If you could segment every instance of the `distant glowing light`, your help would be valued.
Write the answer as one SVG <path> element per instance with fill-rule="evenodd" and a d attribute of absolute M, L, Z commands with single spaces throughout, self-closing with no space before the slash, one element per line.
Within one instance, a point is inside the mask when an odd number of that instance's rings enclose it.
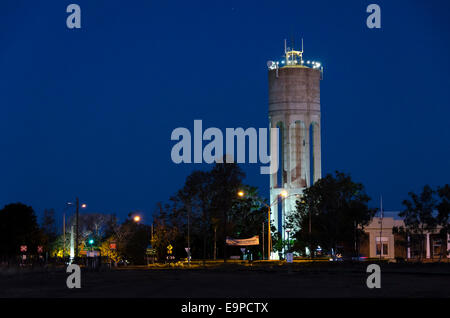
<path fill-rule="evenodd" d="M 134 216 L 133 220 L 136 222 L 138 222 L 142 219 L 141 218 L 139 215 L 135 215 L 137 216 Z"/>

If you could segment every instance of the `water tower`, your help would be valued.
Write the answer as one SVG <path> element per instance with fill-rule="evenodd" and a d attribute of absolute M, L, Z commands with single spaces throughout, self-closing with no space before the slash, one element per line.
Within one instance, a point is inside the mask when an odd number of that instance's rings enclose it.
<path fill-rule="evenodd" d="M 286 218 L 295 208 L 296 201 L 305 189 L 321 177 L 321 153 L 320 120 L 321 116 L 320 107 L 320 82 L 323 72 L 323 67 L 317 62 L 303 60 L 303 39 L 301 52 L 285 46 L 285 54 L 281 61 L 268 61 L 269 103 L 269 119 L 271 128 L 279 128 L 279 170 L 270 176 L 270 199 L 272 212 L 271 217 L 273 223 L 282 235 L 283 239 L 287 238 L 285 224 Z M 282 193 L 288 196 L 283 198 Z M 277 254 L 272 256 L 277 259 Z"/>

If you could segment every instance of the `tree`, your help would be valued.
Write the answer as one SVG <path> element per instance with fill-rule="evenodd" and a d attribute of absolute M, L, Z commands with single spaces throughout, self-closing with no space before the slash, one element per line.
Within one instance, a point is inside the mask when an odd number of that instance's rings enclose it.
<path fill-rule="evenodd" d="M 210 190 L 210 186 L 212 181 L 211 174 L 204 171 L 193 171 L 186 179 L 185 185 L 183 187 L 172 199 L 174 201 L 178 200 L 182 207 L 183 213 L 187 219 L 189 215 L 189 226 L 191 230 L 191 224 L 195 224 L 203 234 L 200 240 L 202 241 L 203 251 L 202 256 L 204 260 L 207 255 L 207 246 L 211 235 L 210 231 L 211 225 L 211 202 L 213 194 Z M 193 231 L 193 238 L 197 237 L 195 231 Z"/>
<path fill-rule="evenodd" d="M 112 236 L 103 241 L 99 246 L 99 251 L 100 249 L 101 256 L 105 256 L 112 260 L 112 261 L 116 263 L 120 261 L 122 259 L 117 251 L 110 248 L 110 243 L 114 241 L 115 241 L 116 238 Z"/>
<path fill-rule="evenodd" d="M 48 250 L 49 250 L 53 244 L 54 244 L 57 239 L 57 233 L 55 217 L 55 213 L 54 209 L 45 209 L 43 215 L 43 217 L 41 227 L 42 232 L 44 236 L 44 241 L 43 243 L 47 251 Z"/>
<path fill-rule="evenodd" d="M 150 241 L 149 233 L 149 229 L 147 225 L 136 223 L 132 218 L 132 214 L 130 213 L 127 218 L 118 230 L 117 241 L 117 247 L 120 257 L 124 258 L 130 261 L 135 264 L 145 264 L 145 255 L 146 249 Z"/>
<path fill-rule="evenodd" d="M 442 242 L 448 242 L 448 235 L 450 232 L 450 187 L 447 183 L 446 185 L 437 189 L 437 192 L 440 200 L 436 207 L 438 211 L 437 219 L 437 223 L 441 226 L 440 234 Z M 446 254 L 449 254 L 450 252 L 448 249 Z M 442 256 L 442 252 L 441 254 L 440 256 Z"/>
<path fill-rule="evenodd" d="M 212 180 L 210 190 L 213 194 L 211 204 L 211 210 L 212 216 L 221 219 L 222 235 L 221 239 L 223 243 L 223 251 L 222 251 L 224 260 L 226 260 L 227 256 L 226 236 L 230 234 L 230 214 L 235 200 L 237 200 L 237 193 L 242 184 L 245 174 L 239 167 L 237 164 L 231 163 L 217 163 L 211 171 L 211 176 Z"/>
<path fill-rule="evenodd" d="M 293 230 L 292 236 L 296 239 L 292 249 L 301 252 L 308 247 L 312 255 L 319 245 L 323 250 L 336 252 L 339 246 L 345 247 L 345 251 L 352 250 L 354 254 L 358 253 L 358 246 L 359 238 L 363 231 L 363 229 L 370 221 L 375 213 L 375 209 L 368 208 L 369 197 L 365 192 L 362 184 L 353 182 L 349 175 L 336 171 L 335 175 L 328 174 L 324 178 L 320 179 L 313 185 L 304 191 L 302 197 L 297 200 L 296 212 L 287 217 L 287 226 Z"/>
<path fill-rule="evenodd" d="M 27 245 L 29 253 L 30 252 L 36 251 L 37 246 L 41 244 L 42 238 L 37 222 L 37 219 L 34 211 L 32 207 L 21 203 L 13 203 L 5 206 L 0 212 L 0 254 L 9 257 L 20 254 L 20 245 Z"/>
<path fill-rule="evenodd" d="M 242 209 L 242 199 L 237 206 L 237 192 L 242 186 L 242 180 L 245 176 L 238 165 L 229 163 L 220 163 L 215 165 L 211 171 L 193 171 L 186 179 L 184 186 L 171 198 L 169 203 L 165 205 L 159 204 L 154 216 L 155 224 L 155 238 L 160 256 L 165 255 L 165 248 L 169 242 L 174 247 L 174 255 L 186 255 L 184 248 L 187 247 L 188 237 L 188 217 L 189 221 L 189 237 L 192 258 L 205 258 L 214 256 L 214 241 L 223 242 L 223 248 L 219 250 L 223 257 L 226 257 L 226 235 L 234 235 L 233 228 L 235 224 L 242 229 L 246 224 L 253 226 L 251 222 L 253 216 L 246 215 L 247 221 L 238 220 L 239 216 L 244 214 L 234 213 L 232 209 Z"/>
<path fill-rule="evenodd" d="M 419 245 L 419 260 L 422 260 L 424 249 L 425 233 L 435 230 L 437 225 L 437 220 L 432 213 L 436 206 L 435 191 L 430 186 L 425 185 L 421 193 L 418 195 L 412 192 L 409 192 L 410 200 L 406 199 L 401 203 L 407 208 L 398 214 L 399 216 L 404 218 L 405 227 L 401 226 L 392 230 L 395 233 L 408 235 L 413 234 L 418 239 Z"/>
<path fill-rule="evenodd" d="M 246 185 L 242 185 L 239 190 L 244 192 L 245 196 L 241 198 L 234 198 L 230 214 L 230 230 L 229 235 L 235 238 L 248 238 L 257 235 L 262 239 L 264 234 L 264 241 L 267 242 L 266 231 L 262 233 L 263 223 L 267 223 L 268 213 L 268 209 L 263 203 L 264 199 L 260 197 L 256 187 Z M 248 248 L 252 253 L 257 254 L 262 251 L 260 246 L 252 246 Z"/>
<path fill-rule="evenodd" d="M 179 228 L 174 221 L 173 213 L 171 213 L 171 208 L 168 204 L 164 206 L 160 203 L 158 203 L 158 211 L 154 215 L 154 227 L 153 242 L 153 246 L 156 250 L 158 259 L 162 260 L 166 258 L 167 254 L 167 247 L 169 244 L 178 248 L 178 244 L 173 244 L 180 236 Z"/>

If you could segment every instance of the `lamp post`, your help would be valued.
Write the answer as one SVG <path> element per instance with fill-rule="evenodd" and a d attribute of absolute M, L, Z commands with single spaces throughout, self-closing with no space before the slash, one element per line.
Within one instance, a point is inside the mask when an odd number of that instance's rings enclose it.
<path fill-rule="evenodd" d="M 74 254 L 75 260 L 78 256 L 79 252 L 79 216 L 80 204 L 79 199 L 77 196 L 75 201 L 76 215 L 76 221 L 75 219 L 76 224 L 75 228 L 76 234 L 75 245 L 76 243 L 75 250 L 75 256 Z M 67 208 L 68 206 L 72 206 L 75 205 L 71 202 L 67 202 L 66 204 Z M 83 208 L 84 210 L 87 206 L 87 204 L 83 203 L 81 205 L 82 210 Z M 65 226 L 65 213 L 64 215 L 64 228 Z M 65 228 L 64 230 L 64 237 L 65 235 Z"/>
<path fill-rule="evenodd" d="M 135 223 L 140 223 L 142 220 L 142 216 L 138 214 L 137 214 L 133 216 L 132 219 Z M 153 222 L 151 226 L 151 231 L 150 246 L 153 250 L 154 249 L 153 244 Z M 154 263 L 154 258 L 156 257 L 152 254 L 151 253 L 152 257 L 152 263 Z M 148 229 L 146 226 L 146 233 L 148 237 Z M 147 261 L 147 266 L 148 264 L 148 255 L 146 255 Z"/>
<path fill-rule="evenodd" d="M 188 252 L 187 250 L 188 258 L 188 266 L 190 267 L 190 235 L 190 220 L 191 206 L 192 205 L 188 204 L 187 219 L 188 225 L 187 223 L 188 229 Z"/>
<path fill-rule="evenodd" d="M 271 204 L 269 205 L 262 200 L 258 198 L 254 197 L 252 197 L 252 199 L 256 199 L 258 202 L 262 204 L 268 208 L 268 252 L 268 260 L 272 259 L 271 258 L 272 245 L 271 238 L 271 230 L 270 226 L 271 220 L 271 206 L 277 201 L 279 196 L 280 196 L 284 199 L 288 197 L 288 194 L 286 190 L 283 190 Z M 245 192 L 241 190 L 237 193 L 239 197 L 243 197 L 245 196 Z"/>

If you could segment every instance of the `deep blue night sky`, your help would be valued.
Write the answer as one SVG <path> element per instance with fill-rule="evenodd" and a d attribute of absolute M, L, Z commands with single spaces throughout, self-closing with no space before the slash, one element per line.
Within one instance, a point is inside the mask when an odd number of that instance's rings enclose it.
<path fill-rule="evenodd" d="M 375 207 L 382 193 L 385 210 L 402 209 L 401 203 L 409 191 L 418 191 L 425 183 L 435 186 L 450 182 L 450 109 L 449 104 L 450 6 L 448 1 L 259 1 L 128 1 L 78 0 L 32 1 L 2 0 L 0 6 L 0 206 L 19 201 L 33 206 L 40 216 L 44 208 L 54 208 L 61 215 L 65 202 L 78 197 L 88 204 L 88 212 L 116 213 L 123 219 L 129 211 L 142 210 L 148 221 L 158 201 L 166 201 L 184 182 L 191 170 L 209 168 L 204 165 L 174 165 L 170 158 L 172 130 L 177 127 L 193 128 L 193 119 L 203 119 L 203 127 L 267 127 L 267 61 L 281 58 L 284 38 L 304 38 L 305 58 L 321 61 L 325 68 L 324 79 L 321 84 L 322 128 L 322 168 L 324 174 L 338 170 L 350 173 L 355 180 L 364 183 Z M 258 165 L 243 165 L 247 175 L 246 183 L 259 186 L 264 197 L 268 195 L 268 176 L 260 175 Z M 82 29 L 70 31 L 66 26 L 66 6 L 71 3 L 80 4 L 82 12 Z M 378 30 L 366 28 L 366 6 L 377 2 L 381 7 L 382 28 Z"/>

